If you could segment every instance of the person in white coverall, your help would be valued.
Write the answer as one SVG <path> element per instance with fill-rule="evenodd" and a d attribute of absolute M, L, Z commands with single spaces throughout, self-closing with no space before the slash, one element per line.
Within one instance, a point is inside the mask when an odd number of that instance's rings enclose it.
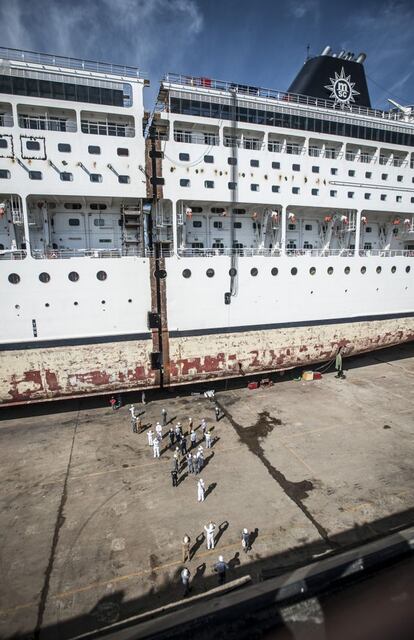
<path fill-rule="evenodd" d="M 215 545 L 214 536 L 216 525 L 212 522 L 211 522 L 206 526 L 204 526 L 204 530 L 206 531 L 206 541 L 207 549 L 214 549 Z"/>
<path fill-rule="evenodd" d="M 201 479 L 199 479 L 197 485 L 198 497 L 198 501 L 204 501 L 205 493 L 205 485 L 203 480 Z"/>

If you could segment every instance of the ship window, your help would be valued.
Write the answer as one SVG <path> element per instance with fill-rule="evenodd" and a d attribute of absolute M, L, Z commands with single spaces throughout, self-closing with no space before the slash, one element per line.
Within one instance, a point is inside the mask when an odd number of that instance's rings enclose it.
<path fill-rule="evenodd" d="M 100 227 L 104 227 L 105 225 L 105 220 L 102 218 L 98 218 L 94 219 L 94 226 Z"/>
<path fill-rule="evenodd" d="M 253 277 L 258 275 L 258 269 L 256 268 L 252 268 L 250 272 L 251 276 L 253 276 Z"/>
<path fill-rule="evenodd" d="M 272 185 L 272 192 L 277 193 L 281 192 L 280 191 L 280 187 L 277 185 Z"/>
<path fill-rule="evenodd" d="M 353 177 L 355 176 L 355 170 L 348 170 L 348 176 Z"/>
<path fill-rule="evenodd" d="M 365 178 L 369 179 L 372 178 L 372 172 L 365 172 Z"/>
<path fill-rule="evenodd" d="M 215 242 L 212 244 L 212 248 L 215 249 L 224 249 L 224 244 L 220 242 Z"/>
<path fill-rule="evenodd" d="M 278 275 L 278 269 L 277 267 L 273 267 L 271 270 L 271 275 L 275 276 Z"/>
<path fill-rule="evenodd" d="M 251 159 L 250 162 L 250 166 L 253 167 L 259 167 L 259 160 L 253 159 Z"/>
<path fill-rule="evenodd" d="M 202 207 L 192 207 L 192 212 L 195 213 L 202 213 L 203 209 Z"/>
<path fill-rule="evenodd" d="M 99 243 L 110 243 L 113 241 L 110 239 L 99 239 Z"/>
<path fill-rule="evenodd" d="M 73 181 L 73 174 L 69 172 L 61 172 L 60 175 L 60 179 L 63 181 Z"/>
<path fill-rule="evenodd" d="M 214 188 L 214 181 L 210 180 L 205 180 L 204 183 L 205 188 L 209 188 L 210 189 Z"/>
<path fill-rule="evenodd" d="M 333 197 L 337 197 L 337 192 L 338 194 L 337 190 L 330 190 L 330 196 Z"/>
<path fill-rule="evenodd" d="M 221 221 L 214 221 L 213 223 L 213 227 L 217 229 L 222 229 L 222 225 L 223 226 Z"/>
<path fill-rule="evenodd" d="M 69 218 L 68 223 L 69 226 L 80 226 L 80 219 L 76 218 Z"/>
<path fill-rule="evenodd" d="M 312 225 L 310 224 L 305 224 L 305 231 L 312 231 Z"/>
<path fill-rule="evenodd" d="M 120 156 L 129 156 L 129 149 L 127 148 L 117 148 L 117 155 Z"/>
<path fill-rule="evenodd" d="M 398 203 L 402 202 L 402 197 L 401 195 L 397 195 L 396 198 L 396 202 Z"/>
<path fill-rule="evenodd" d="M 315 267 L 311 267 L 309 271 L 310 275 L 315 275 L 316 273 L 316 269 Z"/>
<path fill-rule="evenodd" d="M 42 178 L 42 172 L 40 171 L 29 171 L 29 178 L 32 180 L 41 180 Z"/>
<path fill-rule="evenodd" d="M 228 158 L 228 164 L 231 165 L 236 165 L 237 163 L 237 158 L 229 157 Z"/>
<path fill-rule="evenodd" d="M 19 275 L 15 273 L 11 273 L 8 277 L 8 281 L 13 284 L 18 284 L 20 281 L 20 277 Z"/>
<path fill-rule="evenodd" d="M 129 184 L 130 182 L 130 176 L 126 175 L 118 175 L 118 182 L 121 184 Z"/>
<path fill-rule="evenodd" d="M 72 282 L 77 282 L 79 279 L 79 275 L 77 272 L 73 271 L 68 274 L 68 279 Z"/>
<path fill-rule="evenodd" d="M 300 165 L 298 164 L 293 164 L 292 166 L 292 170 L 295 171 L 300 171 Z"/>
<path fill-rule="evenodd" d="M 202 221 L 196 220 L 194 222 L 193 220 L 192 226 L 195 228 L 201 228 L 202 226 Z"/>
<path fill-rule="evenodd" d="M 9 179 L 11 175 L 9 170 L 3 169 L 1 169 L 0 172 L 0 179 Z"/>
<path fill-rule="evenodd" d="M 280 162 L 272 162 L 272 169 L 280 169 Z"/>
<path fill-rule="evenodd" d="M 234 208 L 233 211 L 234 215 L 235 214 L 241 215 L 246 213 L 246 210 L 241 208 Z"/>
<path fill-rule="evenodd" d="M 224 208 L 218 207 L 212 207 L 211 210 L 211 212 L 217 214 L 221 214 L 225 212 Z M 195 210 L 193 207 L 193 211 Z"/>
<path fill-rule="evenodd" d="M 290 231 L 296 230 L 296 225 L 291 223 L 292 224 L 288 224 L 288 230 L 292 230 Z"/>
<path fill-rule="evenodd" d="M 50 276 L 48 273 L 44 272 L 43 272 L 39 274 L 39 280 L 43 283 L 48 283 L 50 280 Z"/>
<path fill-rule="evenodd" d="M 291 275 L 297 275 L 298 270 L 296 269 L 298 268 L 294 267 L 291 270 Z"/>
<path fill-rule="evenodd" d="M 393 229 L 393 233 L 394 235 L 398 235 L 398 229 L 397 227 Z"/>
<path fill-rule="evenodd" d="M 387 180 L 388 178 L 388 174 L 384 173 L 382 174 L 381 175 L 381 179 L 383 180 Z"/>
<path fill-rule="evenodd" d="M 27 150 L 40 150 L 40 143 L 37 141 L 27 140 L 26 142 L 26 146 Z"/>
<path fill-rule="evenodd" d="M 381 194 L 380 197 L 381 201 L 386 201 L 387 195 L 388 194 Z"/>
<path fill-rule="evenodd" d="M 180 186 L 183 187 L 190 187 L 190 180 L 188 179 L 180 179 Z"/>
<path fill-rule="evenodd" d="M 91 154 L 99 155 L 101 154 L 101 150 L 100 146 L 89 145 L 88 148 L 88 153 Z"/>
<path fill-rule="evenodd" d="M 349 266 L 345 267 L 344 272 L 344 273 L 348 275 L 350 272 L 350 268 Z"/>
<path fill-rule="evenodd" d="M 354 192 L 348 192 L 348 198 L 351 198 L 351 200 L 354 196 Z"/>
<path fill-rule="evenodd" d="M 298 194 L 300 193 L 300 188 L 298 187 L 292 187 L 292 193 L 297 195 Z"/>
<path fill-rule="evenodd" d="M 371 198 L 371 193 L 365 193 L 364 196 L 365 199 L 368 200 Z"/>
<path fill-rule="evenodd" d="M 183 277 L 186 278 L 190 278 L 191 276 L 191 270 L 189 269 L 184 269 L 182 273 Z"/>
<path fill-rule="evenodd" d="M 90 205 L 90 209 L 93 210 L 105 210 L 107 209 L 107 205 L 102 203 L 91 203 Z"/>
<path fill-rule="evenodd" d="M 91 173 L 89 177 L 90 177 L 90 181 L 94 183 L 101 183 L 102 181 L 102 176 L 101 174 L 97 174 Z"/>
<path fill-rule="evenodd" d="M 400 182 L 404 181 L 403 180 L 403 176 L 402 175 L 398 175 L 397 177 L 397 181 Z"/>
<path fill-rule="evenodd" d="M 204 244 L 200 242 L 195 242 L 191 245 L 193 249 L 202 249 L 204 246 Z"/>
<path fill-rule="evenodd" d="M 179 153 L 179 160 L 182 161 L 189 161 L 190 159 L 190 155 L 187 153 Z"/>
<path fill-rule="evenodd" d="M 396 266 L 392 266 L 391 271 L 391 273 L 395 273 L 396 271 Z"/>
<path fill-rule="evenodd" d="M 364 266 L 362 266 L 360 272 L 361 270 L 361 274 L 365 274 L 366 272 L 366 267 Z"/>
<path fill-rule="evenodd" d="M 214 156 L 210 155 L 205 155 L 204 158 L 204 162 L 207 163 L 214 163 Z"/>
<path fill-rule="evenodd" d="M 319 173 L 320 168 L 318 167 L 320 166 L 312 166 L 312 173 Z"/>
<path fill-rule="evenodd" d="M 229 182 L 228 185 L 228 189 L 231 190 L 235 190 L 237 187 L 237 183 L 235 182 Z"/>
<path fill-rule="evenodd" d="M 209 278 L 213 277 L 215 273 L 214 270 L 215 269 L 210 268 L 206 270 L 206 274 Z"/>
<path fill-rule="evenodd" d="M 414 197 L 411 197 L 410 200 L 411 203 L 414 203 Z"/>
<path fill-rule="evenodd" d="M 405 268 L 406 273 L 409 273 L 411 269 L 411 268 L 410 266 L 406 266 L 406 270 Z"/>
<path fill-rule="evenodd" d="M 338 173 L 338 169 L 336 168 L 331 168 L 331 175 L 337 175 Z"/>
<path fill-rule="evenodd" d="M 380 266 L 379 265 L 376 269 L 376 273 L 380 274 L 382 270 L 382 267 Z"/>
<path fill-rule="evenodd" d="M 237 274 L 237 269 L 233 267 L 232 266 L 229 270 L 229 273 L 230 277 L 235 277 Z"/>
<path fill-rule="evenodd" d="M 307 241 L 304 242 L 304 247 L 302 248 L 307 249 L 313 249 L 313 244 L 312 244 Z"/>
<path fill-rule="evenodd" d="M 311 194 L 314 196 L 317 196 L 319 193 L 319 189 L 315 189 L 315 188 L 311 190 Z"/>
<path fill-rule="evenodd" d="M 65 203 L 64 206 L 65 209 L 68 209 L 77 210 L 82 208 L 82 205 L 79 203 Z"/>
<path fill-rule="evenodd" d="M 334 271 L 333 267 L 328 267 L 327 272 L 330 275 L 332 275 Z"/>
<path fill-rule="evenodd" d="M 6 148 L 8 147 L 8 143 L 7 139 L 3 138 L 0 138 L 0 148 Z"/>
<path fill-rule="evenodd" d="M 370 242 L 365 242 L 364 245 L 364 250 L 371 250 L 372 248 L 372 243 Z"/>
<path fill-rule="evenodd" d="M 234 222 L 233 224 L 233 228 L 236 229 L 241 229 L 242 227 L 242 223 L 240 222 Z"/>
<path fill-rule="evenodd" d="M 107 273 L 105 271 L 101 270 L 97 272 L 96 276 L 98 280 L 103 281 L 107 279 Z"/>

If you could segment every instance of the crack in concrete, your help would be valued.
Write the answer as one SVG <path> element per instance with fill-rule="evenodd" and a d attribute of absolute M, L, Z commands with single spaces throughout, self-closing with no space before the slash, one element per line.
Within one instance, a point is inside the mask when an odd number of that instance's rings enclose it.
<path fill-rule="evenodd" d="M 75 439 L 79 422 L 80 410 L 78 410 L 74 427 L 70 451 L 62 492 L 61 499 L 59 504 L 52 542 L 49 558 L 45 573 L 44 581 L 39 601 L 37 619 L 34 634 L 34 640 L 39 640 L 41 636 L 41 629 L 43 622 L 43 618 L 49 593 L 50 581 L 53 569 L 56 551 L 59 539 L 60 531 L 65 521 L 64 510 L 67 499 L 67 487 L 72 458 Z"/>
<path fill-rule="evenodd" d="M 282 424 L 281 420 L 273 417 L 266 411 L 259 413 L 259 417 L 256 423 L 248 427 L 244 427 L 235 421 L 233 417 L 225 407 L 215 398 L 216 403 L 235 430 L 239 438 L 248 448 L 262 463 L 270 475 L 278 484 L 287 496 L 301 511 L 305 517 L 309 520 L 325 543 L 331 548 L 336 548 L 337 546 L 334 542 L 330 540 L 326 530 L 314 517 L 303 503 L 303 500 L 309 496 L 309 492 L 313 490 L 314 486 L 310 480 L 305 480 L 298 482 L 289 481 L 284 474 L 275 468 L 266 457 L 262 446 L 260 440 L 266 438 L 272 431 L 274 427 Z"/>

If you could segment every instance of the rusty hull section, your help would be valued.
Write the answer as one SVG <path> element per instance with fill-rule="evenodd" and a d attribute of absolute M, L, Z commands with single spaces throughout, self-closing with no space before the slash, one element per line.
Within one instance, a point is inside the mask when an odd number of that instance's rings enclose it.
<path fill-rule="evenodd" d="M 295 366 L 311 367 L 314 363 L 326 361 L 335 358 L 339 347 L 343 347 L 342 352 L 344 356 L 354 355 L 399 344 L 414 339 L 414 318 L 360 322 L 258 331 L 205 335 L 193 337 L 170 338 L 170 380 L 172 385 L 219 378 L 237 377 L 249 374 L 294 368 Z"/>
<path fill-rule="evenodd" d="M 0 353 L 0 405 L 6 405 L 61 398 L 153 387 L 157 385 L 154 373 L 150 367 L 150 355 L 153 343 L 148 339 L 106 343 L 34 349 L 5 351 Z"/>

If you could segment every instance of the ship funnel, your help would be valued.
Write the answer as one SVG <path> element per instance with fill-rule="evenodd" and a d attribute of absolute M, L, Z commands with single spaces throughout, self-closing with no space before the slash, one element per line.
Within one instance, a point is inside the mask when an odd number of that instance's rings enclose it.
<path fill-rule="evenodd" d="M 356 59 L 356 62 L 361 64 L 365 61 L 366 57 L 367 57 L 365 53 L 361 52 Z"/>
<path fill-rule="evenodd" d="M 330 46 L 326 46 L 321 53 L 321 56 L 326 56 L 330 54 L 331 52 L 331 48 Z"/>
<path fill-rule="evenodd" d="M 338 55 L 338 58 L 343 58 L 345 54 L 345 51 L 343 50 L 342 49 Z"/>

